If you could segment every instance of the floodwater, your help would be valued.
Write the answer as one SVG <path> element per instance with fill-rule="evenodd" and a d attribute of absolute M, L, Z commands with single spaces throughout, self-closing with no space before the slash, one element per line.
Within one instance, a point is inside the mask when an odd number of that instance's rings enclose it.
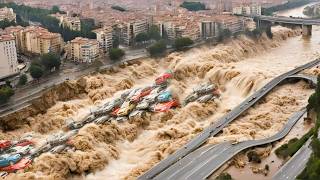
<path fill-rule="evenodd" d="M 32 118 L 34 124 L 47 119 L 56 124 L 57 113 L 60 119 L 53 131 L 61 128 L 64 118 L 72 116 L 76 119 L 78 114 L 90 111 L 84 108 L 96 105 L 113 97 L 120 91 L 139 86 L 151 85 L 154 78 L 168 69 L 173 70 L 175 77 L 169 88 L 175 96 L 181 100 L 189 94 L 193 87 L 201 83 L 208 82 L 217 84 L 222 91 L 222 95 L 220 99 L 210 103 L 202 104 L 195 102 L 165 113 L 151 114 L 147 117 L 128 122 L 99 125 L 90 124 L 83 127 L 72 141 L 77 151 L 54 155 L 44 154 L 35 160 L 32 172 L 36 174 L 43 174 L 47 179 L 54 178 L 69 178 L 71 173 L 78 174 L 90 173 L 84 178 L 91 179 L 134 179 L 186 143 L 210 124 L 240 103 L 251 94 L 273 78 L 278 75 L 315 59 L 320 56 L 320 27 L 313 27 L 313 37 L 305 38 L 301 36 L 301 30 L 293 30 L 282 27 L 273 27 L 274 36 L 273 40 L 268 39 L 265 35 L 258 40 L 253 40 L 246 37 L 241 37 L 216 46 L 204 46 L 192 49 L 186 52 L 176 52 L 160 60 L 150 59 L 141 60 L 139 64 L 119 68 L 115 68 L 114 72 L 86 77 L 86 88 L 87 96 L 78 101 L 59 103 L 45 113 Z M 283 122 L 271 124 L 256 132 L 257 137 L 270 136 L 274 129 L 280 127 Z M 295 103 L 295 98 L 285 97 L 283 102 L 273 98 L 265 99 L 266 103 Z M 245 125 L 241 128 L 252 127 L 262 121 L 257 117 L 256 121 L 252 119 Z M 239 137 L 246 135 L 247 131 L 237 130 Z M 291 87 L 287 91 L 294 94 L 295 87 Z M 300 88 L 307 96 L 307 92 Z M 23 174 L 27 177 L 31 174 Z"/>

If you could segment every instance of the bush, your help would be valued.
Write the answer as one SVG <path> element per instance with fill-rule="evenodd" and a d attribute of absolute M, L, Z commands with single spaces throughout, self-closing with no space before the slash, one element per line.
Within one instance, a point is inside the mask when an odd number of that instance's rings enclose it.
<path fill-rule="evenodd" d="M 147 49 L 151 56 L 156 56 L 162 54 L 166 51 L 166 44 L 164 40 L 161 40 L 155 43 Z"/>
<path fill-rule="evenodd" d="M 218 180 L 232 180 L 232 178 L 230 174 L 226 173 L 222 173 L 215 179 Z"/>
<path fill-rule="evenodd" d="M 110 48 L 109 55 L 110 59 L 113 60 L 118 60 L 124 56 L 125 54 L 125 53 L 122 49 L 116 48 L 112 48 L 111 50 Z"/>
<path fill-rule="evenodd" d="M 152 25 L 149 30 L 148 33 L 148 35 L 150 39 L 159 40 L 161 39 L 160 31 L 158 27 L 156 25 Z"/>
<path fill-rule="evenodd" d="M 29 69 L 30 74 L 34 79 L 38 79 L 42 77 L 44 73 L 44 72 L 41 66 L 35 65 L 36 64 L 31 64 L 30 68 Z"/>
<path fill-rule="evenodd" d="M 258 156 L 257 152 L 253 151 L 249 151 L 247 154 L 247 156 L 249 160 L 250 163 L 251 161 L 255 163 L 261 163 L 261 159 L 259 155 Z"/>
<path fill-rule="evenodd" d="M 191 39 L 186 37 L 184 37 L 176 39 L 174 45 L 177 51 L 178 49 L 179 51 L 182 50 L 191 45 L 194 43 Z"/>
<path fill-rule="evenodd" d="M 18 85 L 22 86 L 26 84 L 28 80 L 28 79 L 26 74 L 22 74 L 19 78 Z"/>
<path fill-rule="evenodd" d="M 314 130 L 312 129 L 302 137 L 301 138 L 297 140 L 296 138 L 289 140 L 289 142 L 285 144 L 284 144 L 275 150 L 276 155 L 279 157 L 286 158 L 290 156 L 290 157 L 294 155 L 303 145 L 313 134 Z"/>
<path fill-rule="evenodd" d="M 0 88 L 0 104 L 3 104 L 7 102 L 10 98 L 10 97 L 14 95 L 14 92 L 12 88 L 6 85 L 1 87 Z"/>

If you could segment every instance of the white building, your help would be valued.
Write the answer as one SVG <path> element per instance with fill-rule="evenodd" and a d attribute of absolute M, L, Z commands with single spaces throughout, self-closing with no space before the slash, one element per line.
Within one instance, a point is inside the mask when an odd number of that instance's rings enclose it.
<path fill-rule="evenodd" d="M 112 27 L 102 27 L 104 28 L 97 29 L 92 32 L 96 33 L 96 38 L 99 43 L 99 48 L 105 53 L 106 53 L 112 48 L 113 44 L 113 31 Z"/>
<path fill-rule="evenodd" d="M 4 35 L 0 36 L 0 78 L 5 78 L 15 74 L 18 74 L 19 72 L 18 65 L 16 48 L 15 41 L 15 37 L 11 35 Z"/>
<path fill-rule="evenodd" d="M 249 4 L 251 5 L 241 5 L 234 7 L 233 8 L 233 14 L 240 15 L 261 15 L 261 6 L 259 5 L 253 4 Z"/>
<path fill-rule="evenodd" d="M 1 8 L 0 11 L 0 21 L 2 21 L 6 19 L 11 22 L 12 21 L 16 22 L 16 15 L 13 10 L 14 9 L 10 8 L 4 7 L 5 8 Z"/>

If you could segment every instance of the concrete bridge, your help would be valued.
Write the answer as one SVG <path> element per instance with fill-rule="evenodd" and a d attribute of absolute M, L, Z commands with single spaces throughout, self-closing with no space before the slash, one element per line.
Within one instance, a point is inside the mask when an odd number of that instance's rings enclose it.
<path fill-rule="evenodd" d="M 271 24 L 278 24 L 292 26 L 300 26 L 303 30 L 303 35 L 308 36 L 310 36 L 312 33 L 312 27 L 313 25 L 317 25 L 320 26 L 320 19 L 307 19 L 299 18 L 287 17 L 269 16 L 255 16 L 252 18 L 254 18 L 257 24 L 257 27 L 266 26 L 267 24 L 267 26 Z"/>

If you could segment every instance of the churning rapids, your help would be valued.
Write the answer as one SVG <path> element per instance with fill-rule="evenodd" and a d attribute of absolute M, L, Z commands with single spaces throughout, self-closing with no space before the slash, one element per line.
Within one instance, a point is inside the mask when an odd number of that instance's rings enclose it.
<path fill-rule="evenodd" d="M 273 27 L 274 36 L 272 40 L 263 35 L 258 41 L 243 36 L 216 46 L 204 46 L 192 49 L 186 52 L 175 52 L 162 59 L 141 59 L 137 63 L 113 68 L 111 71 L 86 77 L 73 83 L 80 83 L 85 86 L 85 92 L 78 99 L 62 102 L 58 102 L 44 113 L 29 118 L 30 123 L 16 130 L 8 132 L 1 132 L 1 137 L 11 139 L 32 131 L 39 141 L 44 141 L 48 135 L 60 131 L 68 117 L 78 119 L 89 113 L 91 108 L 107 101 L 114 96 L 118 95 L 124 90 L 153 83 L 154 78 L 168 69 L 174 71 L 174 77 L 169 87 L 173 94 L 181 100 L 198 84 L 208 81 L 217 84 L 222 91 L 222 95 L 220 99 L 204 104 L 193 102 L 184 107 L 178 108 L 165 113 L 158 113 L 148 114 L 143 118 L 135 118 L 127 122 L 119 123 L 114 122 L 101 125 L 89 124 L 80 129 L 79 133 L 71 140 L 77 151 L 58 154 L 46 153 L 37 158 L 27 172 L 19 172 L 8 177 L 14 179 L 63 179 L 67 178 L 82 179 L 134 179 L 186 143 L 207 126 L 216 120 L 274 77 L 295 67 L 301 65 L 318 57 L 320 48 L 319 39 L 302 39 L 300 29 L 293 30 L 282 27 Z M 210 139 L 209 143 L 219 143 L 221 138 L 236 139 L 254 139 L 273 135 L 286 122 L 286 117 L 306 103 L 307 97 L 312 91 L 302 82 L 294 84 L 284 85 L 274 90 L 262 103 L 270 105 L 267 110 L 258 105 L 249 110 L 246 117 L 240 118 L 225 128 L 222 134 L 215 138 Z M 320 37 L 320 29 L 314 29 L 314 36 Z M 315 68 L 307 72 L 313 74 L 318 74 L 319 70 Z M 269 112 L 280 106 L 284 107 L 275 112 Z M 266 119 L 271 123 L 260 123 Z M 279 114 L 285 112 L 284 116 Z"/>

